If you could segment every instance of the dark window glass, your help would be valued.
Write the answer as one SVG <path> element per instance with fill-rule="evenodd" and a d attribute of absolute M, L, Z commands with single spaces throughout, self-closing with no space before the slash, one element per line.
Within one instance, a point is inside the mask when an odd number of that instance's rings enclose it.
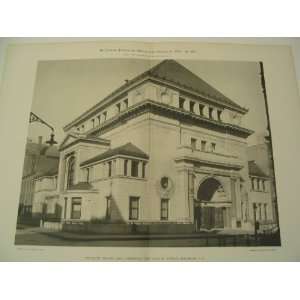
<path fill-rule="evenodd" d="M 185 99 L 181 97 L 179 99 L 179 107 L 180 109 L 184 109 L 184 105 Z"/>
<path fill-rule="evenodd" d="M 124 100 L 125 108 L 126 110 L 128 107 L 128 99 L 126 99 Z"/>
<path fill-rule="evenodd" d="M 115 106 L 117 106 L 117 110 L 119 114 L 121 110 L 121 104 L 119 103 Z"/>
<path fill-rule="evenodd" d="M 105 112 L 103 113 L 104 121 L 106 121 L 107 116 L 107 112 Z"/>
<path fill-rule="evenodd" d="M 211 143 L 211 151 L 214 152 L 215 152 L 216 146 L 216 144 L 215 143 Z"/>
<path fill-rule="evenodd" d="M 81 198 L 72 198 L 72 205 L 71 218 L 74 219 L 80 219 L 81 217 Z"/>
<path fill-rule="evenodd" d="M 194 112 L 194 107 L 195 103 L 191 101 L 190 102 L 190 112 Z"/>
<path fill-rule="evenodd" d="M 73 156 L 69 159 L 68 166 L 68 171 L 67 182 L 67 186 L 68 188 L 74 185 L 74 180 L 75 164 L 75 157 Z"/>
<path fill-rule="evenodd" d="M 145 178 L 145 174 L 146 164 L 147 163 L 143 162 L 142 167 L 142 178 Z"/>
<path fill-rule="evenodd" d="M 138 163 L 140 162 L 133 160 L 131 164 L 131 176 L 134 177 L 138 177 Z"/>
<path fill-rule="evenodd" d="M 89 168 L 85 169 L 87 170 L 87 180 L 85 181 L 89 182 L 90 180 L 90 169 Z"/>
<path fill-rule="evenodd" d="M 209 118 L 212 119 L 213 119 L 213 108 L 210 107 L 209 110 Z"/>
<path fill-rule="evenodd" d="M 132 220 L 138 220 L 139 216 L 139 198 L 137 197 L 130 197 L 129 202 L 129 219 Z"/>
<path fill-rule="evenodd" d="M 218 120 L 221 121 L 222 121 L 221 118 L 222 111 L 220 110 L 217 111 L 218 116 Z"/>
<path fill-rule="evenodd" d="M 112 175 L 112 163 L 110 160 L 108 163 L 108 177 L 111 177 Z"/>
<path fill-rule="evenodd" d="M 201 151 L 206 151 L 206 141 L 201 141 Z"/>
<path fill-rule="evenodd" d="M 169 199 L 161 199 L 161 220 L 168 220 L 169 215 L 168 210 L 169 212 Z"/>
<path fill-rule="evenodd" d="M 124 160 L 124 175 L 127 176 L 128 174 L 128 160 Z"/>
<path fill-rule="evenodd" d="M 197 140 L 195 138 L 191 138 L 191 146 L 192 150 L 196 150 L 196 146 Z"/>
<path fill-rule="evenodd" d="M 199 105 L 199 111 L 201 116 L 203 116 L 204 112 L 204 105 L 200 104 Z"/>

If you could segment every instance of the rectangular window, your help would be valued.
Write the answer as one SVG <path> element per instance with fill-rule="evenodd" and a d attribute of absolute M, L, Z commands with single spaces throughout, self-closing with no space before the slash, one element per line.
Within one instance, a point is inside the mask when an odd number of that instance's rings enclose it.
<path fill-rule="evenodd" d="M 190 101 L 189 105 L 190 103 L 190 112 L 194 113 L 194 108 L 195 102 Z"/>
<path fill-rule="evenodd" d="M 184 109 L 184 105 L 185 99 L 181 97 L 179 99 L 179 107 L 180 109 Z"/>
<path fill-rule="evenodd" d="M 124 160 L 124 176 L 127 176 L 128 174 L 128 160 Z"/>
<path fill-rule="evenodd" d="M 121 105 L 119 102 L 117 105 L 116 103 L 117 111 L 119 114 L 121 111 Z"/>
<path fill-rule="evenodd" d="M 211 106 L 209 109 L 209 118 L 212 119 L 213 119 L 213 109 Z"/>
<path fill-rule="evenodd" d="M 138 166 L 139 162 L 135 160 L 132 160 L 131 165 L 131 176 L 134 177 L 138 177 Z"/>
<path fill-rule="evenodd" d="M 144 161 L 142 164 L 142 178 L 145 178 L 146 164 Z"/>
<path fill-rule="evenodd" d="M 132 220 L 138 220 L 139 216 L 139 197 L 130 197 L 129 200 L 129 219 Z"/>
<path fill-rule="evenodd" d="M 263 191 L 266 191 L 265 180 L 262 180 L 262 187 Z"/>
<path fill-rule="evenodd" d="M 252 190 L 255 190 L 255 179 L 253 178 L 251 178 Z"/>
<path fill-rule="evenodd" d="M 219 110 L 217 112 L 218 117 L 218 121 L 222 121 L 221 116 L 222 112 L 223 111 Z"/>
<path fill-rule="evenodd" d="M 216 148 L 216 144 L 215 143 L 211 143 L 211 152 L 215 152 Z"/>
<path fill-rule="evenodd" d="M 257 177 L 257 187 L 256 188 L 258 192 L 260 189 L 260 181 Z"/>
<path fill-rule="evenodd" d="M 201 141 L 201 151 L 206 151 L 206 141 Z"/>
<path fill-rule="evenodd" d="M 197 140 L 195 138 L 191 138 L 191 146 L 192 150 L 196 150 L 196 148 Z"/>
<path fill-rule="evenodd" d="M 125 108 L 126 109 L 128 109 L 128 99 L 126 99 L 124 100 Z"/>
<path fill-rule="evenodd" d="M 199 110 L 200 116 L 203 116 L 204 114 L 204 105 L 203 104 L 199 104 Z"/>
<path fill-rule="evenodd" d="M 103 115 L 103 121 L 106 121 L 107 117 L 107 112 L 104 112 Z"/>
<path fill-rule="evenodd" d="M 161 220 L 168 220 L 169 216 L 169 199 L 163 199 L 165 198 L 161 199 Z"/>
<path fill-rule="evenodd" d="M 110 160 L 108 163 L 108 177 L 111 177 L 112 175 L 112 163 Z"/>
<path fill-rule="evenodd" d="M 89 182 L 90 180 L 90 169 L 88 168 L 85 170 L 87 171 L 86 175 L 87 177 L 86 178 L 86 182 Z"/>
<path fill-rule="evenodd" d="M 81 217 L 81 198 L 74 198 L 76 197 L 72 198 L 72 203 L 71 218 L 74 219 L 80 219 Z"/>
<path fill-rule="evenodd" d="M 263 205 L 259 204 L 259 220 L 262 220 L 262 206 Z"/>

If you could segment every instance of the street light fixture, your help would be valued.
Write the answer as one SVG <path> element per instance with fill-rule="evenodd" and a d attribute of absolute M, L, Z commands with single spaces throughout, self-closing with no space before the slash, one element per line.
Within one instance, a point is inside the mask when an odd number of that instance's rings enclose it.
<path fill-rule="evenodd" d="M 42 124 L 47 126 L 47 127 L 51 129 L 52 133 L 50 135 L 50 139 L 47 141 L 45 142 L 48 144 L 51 146 L 52 146 L 57 143 L 54 138 L 54 128 L 50 125 L 35 114 L 31 112 L 30 113 L 29 123 L 38 122 Z"/>

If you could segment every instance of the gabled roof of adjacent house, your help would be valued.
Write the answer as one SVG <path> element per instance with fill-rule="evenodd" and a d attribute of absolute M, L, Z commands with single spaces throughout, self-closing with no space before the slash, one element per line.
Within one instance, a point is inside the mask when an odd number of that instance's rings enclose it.
<path fill-rule="evenodd" d="M 59 150 L 61 151 L 67 148 L 80 142 L 93 144 L 97 144 L 109 146 L 110 145 L 110 141 L 106 139 L 97 137 L 90 136 L 88 137 L 84 135 L 75 133 L 69 133 L 65 138 L 61 144 L 60 143 Z M 74 139 L 69 143 L 67 143 L 67 142 L 69 138 L 70 138 Z"/>
<path fill-rule="evenodd" d="M 255 162 L 256 161 L 248 161 L 248 163 L 249 175 L 260 177 L 268 177 L 268 175 L 264 173 L 261 169 Z"/>
<path fill-rule="evenodd" d="M 211 99 L 220 105 L 228 106 L 233 109 L 246 114 L 248 110 L 242 107 L 232 100 L 227 97 L 195 74 L 176 61 L 174 60 L 164 60 L 152 68 L 128 81 L 124 84 L 115 90 L 95 105 L 64 127 L 64 130 L 68 130 L 74 125 L 81 121 L 81 119 L 93 114 L 94 110 L 99 108 L 116 95 L 125 91 L 131 87 L 134 83 L 147 77 L 164 81 L 166 84 L 169 83 L 183 89 L 186 89 L 200 95 L 202 97 Z"/>
<path fill-rule="evenodd" d="M 84 166 L 89 165 L 94 163 L 117 155 L 121 155 L 145 159 L 149 159 L 149 156 L 144 152 L 140 149 L 131 143 L 126 144 L 116 148 L 110 149 L 106 151 L 101 154 L 96 156 L 81 163 L 80 166 Z"/>

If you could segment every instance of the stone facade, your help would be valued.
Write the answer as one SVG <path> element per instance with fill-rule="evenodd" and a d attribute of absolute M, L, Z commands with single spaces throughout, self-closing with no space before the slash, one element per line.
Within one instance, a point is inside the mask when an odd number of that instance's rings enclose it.
<path fill-rule="evenodd" d="M 57 185 L 52 191 L 52 196 L 47 194 L 48 199 L 38 200 L 42 193 L 36 193 L 37 201 L 55 201 L 61 209 L 61 219 L 65 222 L 81 222 L 153 224 L 193 224 L 194 230 L 218 228 L 252 228 L 254 220 L 249 201 L 257 196 L 251 189 L 251 181 L 249 175 L 247 149 L 247 138 L 253 132 L 241 126 L 241 120 L 248 111 L 224 96 L 174 61 L 164 61 L 153 69 L 130 81 L 69 124 L 65 127 L 66 137 L 60 147 L 60 156 Z M 265 196 L 270 198 L 270 193 L 266 191 Z M 268 210 L 268 219 L 273 215 Z M 184 78 L 184 82 L 180 82 L 180 78 Z"/>

